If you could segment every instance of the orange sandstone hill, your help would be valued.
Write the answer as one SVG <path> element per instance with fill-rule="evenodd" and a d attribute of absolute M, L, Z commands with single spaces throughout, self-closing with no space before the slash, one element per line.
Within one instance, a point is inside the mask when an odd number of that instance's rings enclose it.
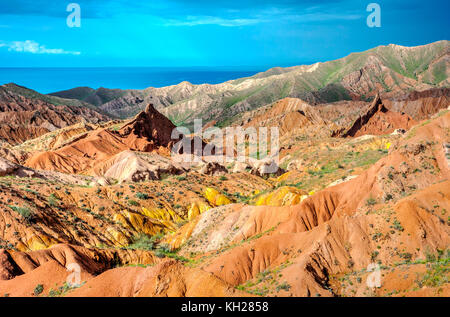
<path fill-rule="evenodd" d="M 25 165 L 34 169 L 49 170 L 70 173 L 80 173 L 91 169 L 115 155 L 123 151 L 130 150 L 150 152 L 154 151 L 168 154 L 175 141 L 171 139 L 171 135 L 172 131 L 175 127 L 172 122 L 162 115 L 150 104 L 146 109 L 117 131 L 109 128 L 101 128 L 83 135 L 79 138 L 59 149 L 54 151 L 47 151 L 36 154 L 31 157 L 26 161 Z"/>
<path fill-rule="evenodd" d="M 400 136 L 387 155 L 356 177 L 311 194 L 292 205 L 252 205 L 232 202 L 217 192 L 214 207 L 200 211 L 200 205 L 196 205 L 196 213 L 190 211 L 192 217 L 176 226 L 160 241 L 160 250 L 141 250 L 111 228 L 109 239 L 120 238 L 122 248 L 91 248 L 52 243 L 52 247 L 43 250 L 26 252 L 11 249 L 0 252 L 0 291 L 11 296 L 39 296 L 34 292 L 36 285 L 42 285 L 42 296 L 184 296 L 340 296 L 449 296 L 448 271 L 448 247 L 450 243 L 450 233 L 447 219 L 450 208 L 450 167 L 446 149 L 449 142 L 450 112 L 444 111 L 434 118 L 413 127 L 407 134 Z M 60 240 L 83 241 L 99 234 L 95 228 L 108 218 L 85 208 L 85 213 L 94 216 L 87 224 L 74 217 L 65 224 L 64 219 L 53 225 L 37 215 L 29 226 L 47 228 L 46 235 L 53 236 L 58 228 Z M 105 224 L 123 232 L 132 225 L 136 228 L 145 228 L 148 218 L 128 209 Z M 76 289 L 64 287 L 55 289 L 66 281 L 67 273 L 66 268 L 69 263 L 78 263 L 82 269 L 82 285 Z M 379 264 L 381 286 L 372 286 L 367 283 L 371 273 L 368 266 Z M 96 194 L 90 200 L 98 200 L 102 194 L 114 197 L 113 187 L 82 189 Z M 66 232 L 64 226 L 76 226 L 77 232 L 90 232 L 87 237 Z M 259 194 L 273 196 L 281 187 L 275 186 Z M 57 210 L 63 206 L 52 202 L 52 208 L 41 207 L 42 211 Z M 80 194 L 66 201 L 76 202 L 85 196 Z M 19 228 L 11 215 L 7 220 Z M 163 225 L 154 218 L 151 225 Z M 2 192 L 9 192 L 12 188 L 4 186 Z M 3 228 L 6 232 L 23 230 Z M 194 178 L 190 178 L 189 186 L 194 185 Z M 102 243 L 107 243 L 106 239 L 97 237 Z M 208 190 L 205 197 L 209 197 L 213 190 Z M 176 259 L 163 259 L 167 255 Z M 61 189 L 61 199 L 66 195 Z"/>
<path fill-rule="evenodd" d="M 169 241 L 177 249 L 181 244 L 181 254 L 193 254 L 204 251 L 208 255 L 201 267 L 240 289 L 262 295 L 279 296 L 360 296 L 389 295 L 394 291 L 401 295 L 414 296 L 418 294 L 416 290 L 428 284 L 428 289 L 422 291 L 421 296 L 448 296 L 450 291 L 449 284 L 445 282 L 449 271 L 443 271 L 442 281 L 431 282 L 425 274 L 433 274 L 435 266 L 425 266 L 426 261 L 444 256 L 450 242 L 450 235 L 447 218 L 450 201 L 450 172 L 444 146 L 449 139 L 450 113 L 447 113 L 429 123 L 417 128 L 404 138 L 390 153 L 358 177 L 321 191 L 307 198 L 297 205 L 282 207 L 232 205 L 209 210 L 201 215 L 194 224 L 187 225 Z M 386 277 L 381 288 L 369 288 L 366 283 L 369 274 L 366 270 L 370 263 L 378 263 L 384 267 L 381 274 L 389 273 L 390 280 Z M 406 274 L 412 274 L 414 278 L 402 278 Z"/>
<path fill-rule="evenodd" d="M 216 178 L 192 171 L 158 180 L 149 175 L 137 179 L 133 177 L 139 166 L 152 165 L 154 160 L 162 160 L 157 154 L 131 151 L 128 137 L 136 134 L 155 146 L 165 145 L 163 134 L 147 134 L 154 129 L 139 128 L 144 121 L 133 120 L 123 137 L 118 131 L 100 129 L 53 152 L 68 160 L 85 164 L 83 172 L 92 169 L 116 179 L 123 178 L 123 183 L 103 186 L 77 186 L 31 178 L 0 178 L 0 207 L 3 211 L 0 221 L 0 269 L 0 293 L 15 296 L 307 296 L 449 296 L 447 260 L 450 235 L 448 224 L 450 161 L 448 154 L 450 114 L 443 110 L 434 117 L 413 126 L 407 134 L 391 136 L 392 146 L 356 176 L 342 179 L 340 183 L 315 191 L 299 190 L 296 183 L 308 181 L 301 173 L 290 186 L 283 185 L 289 174 L 265 179 L 245 172 L 222 175 Z M 328 153 L 345 143 L 352 155 L 351 161 L 344 158 L 336 163 L 345 165 L 354 160 L 362 148 L 352 148 L 356 139 L 336 138 L 328 142 L 324 150 Z M 68 276 L 67 267 L 73 263 L 80 264 L 82 285 L 76 289 L 64 286 Z M 367 267 L 379 263 L 382 277 L 382 287 L 368 287 L 369 273 Z M 332 165 L 305 174 L 325 177 L 332 169 Z M 20 168 L 4 162 L 5 176 Z M 318 161 L 321 156 L 307 155 L 304 160 Z M 350 174 L 347 165 L 337 168 Z M 102 168 L 94 169 L 97 158 Z M 131 158 L 133 166 L 126 165 Z M 374 141 L 384 138 L 375 136 Z"/>
<path fill-rule="evenodd" d="M 313 125 L 324 125 L 327 123 L 312 106 L 300 99 L 296 98 L 284 98 L 268 106 L 260 108 L 245 114 L 243 118 L 236 124 L 241 124 L 244 128 L 253 127 L 279 127 L 280 135 L 284 135 L 293 131 L 293 130 L 300 129 Z"/>

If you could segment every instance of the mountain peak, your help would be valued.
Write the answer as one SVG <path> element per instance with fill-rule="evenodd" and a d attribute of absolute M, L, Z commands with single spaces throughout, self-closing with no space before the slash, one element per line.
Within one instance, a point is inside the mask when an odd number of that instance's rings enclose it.
<path fill-rule="evenodd" d="M 149 141 L 151 148 L 162 146 L 165 147 L 170 147 L 173 142 L 171 138 L 172 132 L 176 127 L 170 120 L 155 109 L 152 103 L 149 103 L 145 109 L 145 110 L 137 114 L 131 121 L 126 124 L 118 131 L 121 136 L 129 139 L 126 143 L 133 144 L 132 148 L 135 148 L 141 151 L 149 151 Z M 141 141 L 145 140 L 145 142 Z"/>
<path fill-rule="evenodd" d="M 151 114 L 152 113 L 159 112 L 153 107 L 155 106 L 151 103 L 149 103 L 145 109 L 145 111 L 143 111 L 147 114 Z"/>

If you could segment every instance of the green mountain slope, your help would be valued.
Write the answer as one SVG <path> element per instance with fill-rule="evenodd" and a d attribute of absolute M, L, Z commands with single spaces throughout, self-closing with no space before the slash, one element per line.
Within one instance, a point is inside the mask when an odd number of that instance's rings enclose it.
<path fill-rule="evenodd" d="M 195 85 L 185 82 L 176 85 L 160 88 L 149 88 L 142 90 L 110 90 L 106 89 L 92 90 L 88 88 L 76 88 L 69 91 L 56 93 L 51 95 L 85 101 L 97 106 L 107 113 L 123 118 L 131 116 L 143 109 L 149 103 L 153 103 L 157 109 L 170 118 L 175 124 L 191 126 L 194 119 L 201 118 L 207 121 L 216 120 L 220 126 L 241 113 L 266 105 L 285 97 L 294 97 L 303 99 L 312 104 L 316 104 L 353 99 L 367 100 L 378 92 L 387 97 L 410 91 L 450 86 L 450 41 L 440 41 L 426 45 L 414 47 L 405 47 L 394 45 L 380 46 L 364 52 L 353 53 L 343 58 L 328 62 L 284 68 L 277 67 L 250 77 L 238 79 L 215 85 Z"/>
<path fill-rule="evenodd" d="M 11 92 L 15 94 L 23 96 L 30 99 L 36 99 L 40 101 L 46 102 L 58 106 L 62 105 L 67 106 L 81 107 L 88 108 L 106 116 L 111 117 L 115 117 L 114 115 L 110 115 L 104 111 L 98 108 L 91 103 L 82 101 L 75 98 L 62 98 L 57 96 L 41 94 L 38 92 L 33 90 L 13 83 L 9 83 L 2 86 L 0 88 L 1 89 Z"/>

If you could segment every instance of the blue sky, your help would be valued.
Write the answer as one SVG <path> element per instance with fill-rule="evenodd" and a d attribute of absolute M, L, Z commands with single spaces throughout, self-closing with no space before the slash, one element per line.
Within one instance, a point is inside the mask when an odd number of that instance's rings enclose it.
<path fill-rule="evenodd" d="M 120 0 L 68 0 L 0 0 L 0 67 L 28 67 L 157 66 L 287 66 L 336 59 L 353 52 L 391 43 L 409 46 L 419 45 L 450 38 L 450 20 L 448 16 L 450 1 L 446 0 L 409 1 L 383 0 L 362 1 L 358 0 L 296 0 L 242 0 L 236 1 L 214 0 L 152 0 L 142 1 Z M 369 28 L 366 24 L 366 7 L 372 1 L 381 5 L 381 28 Z M 81 28 L 69 28 L 66 24 L 66 7 L 71 2 L 77 2 L 81 8 Z"/>

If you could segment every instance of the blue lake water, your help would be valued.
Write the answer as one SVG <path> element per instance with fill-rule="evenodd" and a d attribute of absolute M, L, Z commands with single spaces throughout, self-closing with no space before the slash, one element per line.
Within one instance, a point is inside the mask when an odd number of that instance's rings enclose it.
<path fill-rule="evenodd" d="M 0 68 L 0 85 L 8 83 L 15 83 L 45 94 L 82 86 L 94 88 L 104 87 L 109 88 L 132 89 L 142 89 L 150 87 L 161 87 L 178 84 L 183 81 L 188 81 L 194 84 L 200 84 L 204 83 L 215 84 L 238 78 L 251 76 L 266 69 L 250 69 L 226 67 L 202 67 L 176 68 L 144 67 L 140 68 L 136 67 L 118 67 L 116 68 Z"/>

